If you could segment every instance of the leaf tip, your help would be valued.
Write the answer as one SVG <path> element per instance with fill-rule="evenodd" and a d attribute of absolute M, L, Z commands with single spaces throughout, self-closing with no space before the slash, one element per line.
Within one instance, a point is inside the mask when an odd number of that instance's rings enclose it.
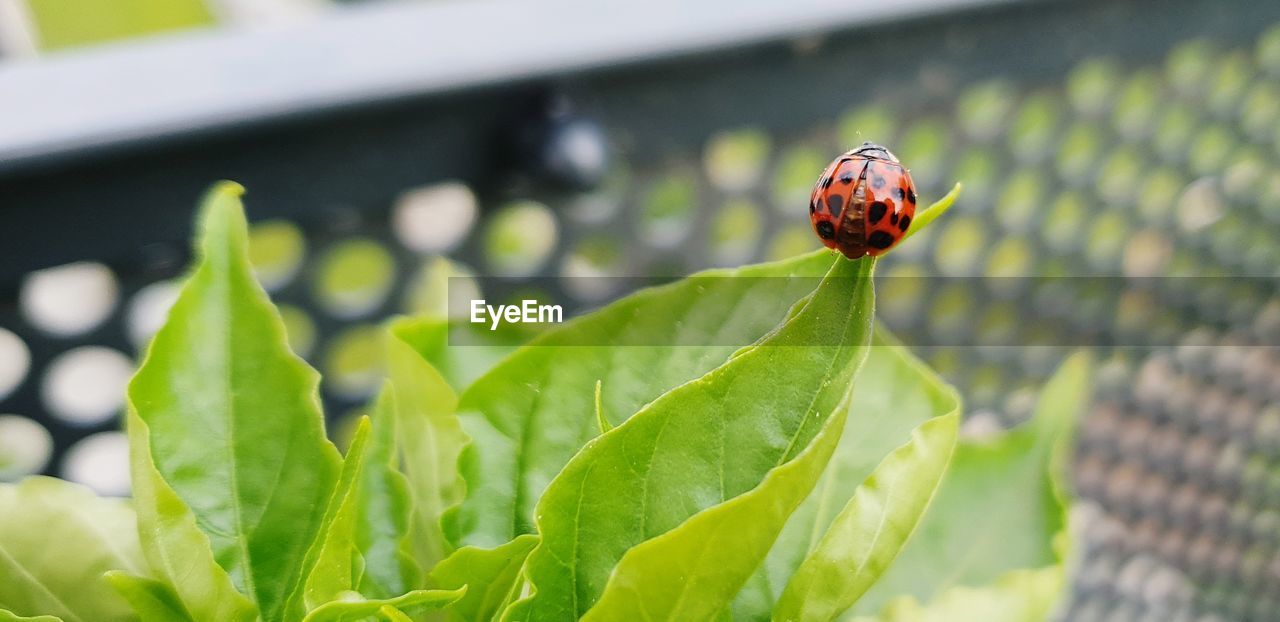
<path fill-rule="evenodd" d="M 197 246 L 203 246 L 206 253 L 211 252 L 215 246 L 222 246 L 227 243 L 222 240 L 232 240 L 247 239 L 247 223 L 241 198 L 245 193 L 245 188 L 237 182 L 223 180 L 214 184 L 205 194 L 199 208 Z"/>
<path fill-rule="evenodd" d="M 349 454 L 362 451 L 371 430 L 371 419 L 369 415 L 361 415 L 356 422 L 348 452 Z"/>
<path fill-rule="evenodd" d="M 908 238 L 926 228 L 935 220 L 947 212 L 952 206 L 963 188 L 962 182 L 956 182 L 950 191 L 940 199 L 922 210 L 917 211 L 912 227 L 907 232 L 904 239 Z"/>
<path fill-rule="evenodd" d="M 1075 375 L 1086 373 L 1093 366 L 1093 355 L 1090 351 L 1082 349 L 1075 352 L 1070 355 L 1065 359 L 1060 368 L 1060 373 Z"/>
<path fill-rule="evenodd" d="M 223 196 L 228 198 L 239 199 L 244 195 L 246 191 L 243 185 L 231 180 L 220 180 L 213 185 L 210 192 L 216 195 Z"/>

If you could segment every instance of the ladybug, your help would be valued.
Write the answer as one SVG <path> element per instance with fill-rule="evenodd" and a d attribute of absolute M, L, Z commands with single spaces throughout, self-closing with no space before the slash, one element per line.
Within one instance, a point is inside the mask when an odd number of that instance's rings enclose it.
<path fill-rule="evenodd" d="M 877 144 L 865 141 L 862 145 L 840 156 L 826 168 L 813 190 L 809 207 L 811 224 L 825 245 L 840 252 L 850 259 L 883 254 L 901 240 L 908 230 L 915 213 L 917 199 L 915 186 L 908 171 L 890 151 Z"/>

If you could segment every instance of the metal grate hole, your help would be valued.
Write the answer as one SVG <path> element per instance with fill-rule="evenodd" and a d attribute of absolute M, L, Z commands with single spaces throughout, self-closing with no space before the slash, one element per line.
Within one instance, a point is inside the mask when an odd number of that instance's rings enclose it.
<path fill-rule="evenodd" d="M 180 292 L 178 282 L 159 282 L 144 287 L 135 294 L 129 302 L 125 319 L 126 331 L 137 352 L 143 352 L 152 337 L 163 325 L 167 318 L 170 309 L 176 301 Z"/>
<path fill-rule="evenodd" d="M 275 291 L 285 287 L 295 278 L 302 266 L 306 255 L 306 240 L 301 230 L 291 222 L 279 220 L 269 220 L 253 224 L 250 233 L 250 260 L 259 281 L 266 290 Z"/>
<path fill-rule="evenodd" d="M 372 313 L 384 303 L 394 284 L 396 276 L 395 260 L 387 249 L 376 241 L 366 238 L 355 238 L 342 241 L 327 249 L 318 261 L 312 285 L 315 297 L 320 306 L 336 318 L 347 320 L 363 317 Z"/>
<path fill-rule="evenodd" d="M 101 432 L 87 437 L 73 445 L 63 457 L 60 474 L 65 479 L 88 486 L 99 494 L 107 496 L 127 496 L 130 492 L 127 436 L 120 432 Z"/>
<path fill-rule="evenodd" d="M 52 455 L 53 447 L 53 440 L 48 430 L 40 424 L 30 419 L 16 415 L 0 415 L 0 481 L 14 481 L 26 476 L 43 471 Z"/>
<path fill-rule="evenodd" d="M 510 277 L 524 277 L 537 273 L 550 258 L 556 249 L 559 238 L 557 221 L 551 210 L 542 203 L 526 200 L 509 204 L 503 207 L 488 220 L 484 241 L 484 251 L 489 267 L 496 275 Z"/>
<path fill-rule="evenodd" d="M 80 262 L 30 273 L 23 281 L 19 295 L 20 307 L 25 319 L 34 326 L 54 336 L 67 337 L 87 333 L 102 324 L 114 310 L 118 296 L 118 287 L 113 272 L 103 264 L 91 262 Z"/>
<path fill-rule="evenodd" d="M 470 232 L 477 217 L 477 205 L 475 196 L 466 185 L 455 181 L 411 190 L 401 195 L 393 207 L 391 227 L 398 240 L 407 248 L 418 253 L 439 253 L 451 250 L 459 245 Z"/>
<path fill-rule="evenodd" d="M 334 396 L 346 400 L 368 399 L 376 390 L 385 374 L 384 370 L 382 329 L 374 325 L 356 325 L 337 334 L 330 342 L 323 357 L 322 367 L 325 386 Z"/>
<path fill-rule="evenodd" d="M 29 373 L 31 361 L 30 352 L 26 344 L 15 334 L 0 327 L 0 401 L 10 394 L 22 383 Z"/>
<path fill-rule="evenodd" d="M 120 352 L 109 348 L 94 346 L 85 346 L 68 351 L 55 358 L 46 369 L 41 388 L 41 394 L 45 408 L 54 416 L 64 422 L 79 426 L 93 426 L 107 422 L 117 414 L 123 404 L 125 386 L 134 369 L 132 361 Z"/>

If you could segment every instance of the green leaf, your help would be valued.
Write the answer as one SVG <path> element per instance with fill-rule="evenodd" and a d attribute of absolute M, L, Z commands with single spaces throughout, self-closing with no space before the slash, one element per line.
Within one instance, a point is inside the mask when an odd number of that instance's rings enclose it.
<path fill-rule="evenodd" d="M 247 228 L 240 202 L 241 187 L 225 181 L 211 190 L 202 207 L 199 259 L 128 390 L 129 401 L 149 430 L 149 452 L 160 478 L 194 514 L 198 526 L 208 536 L 216 561 L 230 573 L 237 587 L 257 604 L 266 622 L 302 614 L 284 611 L 285 601 L 302 580 L 304 555 L 316 534 L 337 475 L 341 456 L 326 438 L 317 393 L 318 375 L 287 348 L 282 320 L 253 275 L 247 255 Z"/>
<path fill-rule="evenodd" d="M 358 489 L 365 461 L 370 429 L 369 419 L 363 416 L 358 423 L 337 483 L 316 539 L 307 555 L 305 566 L 308 570 L 300 595 L 306 610 L 310 611 L 356 589 L 363 571 L 363 562 L 356 543 L 356 530 L 358 525 L 359 499 Z"/>
<path fill-rule="evenodd" d="M 171 589 L 163 583 L 150 579 L 131 575 L 118 571 L 111 571 L 106 574 L 107 582 L 131 605 L 141 622 L 193 622 Z"/>
<path fill-rule="evenodd" d="M 192 620 L 252 621 L 258 619 L 258 612 L 253 603 L 236 589 L 229 574 L 215 561 L 208 536 L 198 528 L 195 515 L 168 485 L 154 465 L 150 452 L 149 429 L 130 407 L 127 414 L 132 486 L 137 516 L 137 528 L 145 555 L 154 576 L 172 588 L 176 598 Z"/>
<path fill-rule="evenodd" d="M 426 610 L 439 610 L 449 605 L 465 595 L 466 588 L 456 590 L 417 590 L 395 598 L 367 600 L 361 599 L 358 594 L 351 593 L 348 600 L 332 601 L 312 611 L 306 615 L 303 622 L 362 622 L 367 618 L 378 614 L 386 607 L 402 611 L 407 609 Z"/>
<path fill-rule="evenodd" d="M 457 465 L 468 485 L 466 499 L 446 516 L 446 529 L 455 543 L 494 548 L 533 528 L 533 507 L 550 481 L 598 430 L 592 388 L 597 380 L 603 381 L 603 416 L 616 424 L 668 390 L 719 367 L 735 350 L 754 342 L 775 327 L 795 301 L 808 294 L 832 262 L 832 253 L 824 250 L 790 260 L 732 270 L 711 270 L 672 284 L 639 292 L 546 332 L 498 364 L 464 391 L 457 410 L 470 442 Z"/>
<path fill-rule="evenodd" d="M 456 415 L 457 397 L 443 377 L 410 345 L 411 335 L 420 334 L 423 325 L 407 320 L 392 323 L 387 344 L 387 352 L 396 426 L 396 434 L 402 449 L 404 469 L 414 510 L 411 532 L 414 557 L 423 568 L 430 568 L 450 553 L 452 548 L 443 533 L 440 520 L 445 509 L 459 502 L 463 493 L 463 482 L 457 472 L 459 455 L 466 439 Z"/>
<path fill-rule="evenodd" d="M 371 598 L 389 598 L 421 586 L 423 573 L 413 558 L 410 531 L 413 510 L 407 480 L 399 468 L 400 461 L 395 434 L 396 415 L 393 389 L 388 382 L 380 393 L 373 409 L 371 438 L 359 490 L 359 527 L 356 534 L 359 549 L 365 561 L 365 572 L 358 591 Z"/>
<path fill-rule="evenodd" d="M 538 541 L 537 535 L 522 535 L 510 542 L 493 549 L 480 549 L 473 547 L 460 548 L 434 568 L 429 575 L 434 585 L 442 589 L 468 588 L 466 596 L 448 608 L 449 619 L 465 622 L 470 622 L 495 619 L 507 603 L 516 585 L 522 565 Z"/>
<path fill-rule="evenodd" d="M 889 601 L 904 595 L 928 604 L 955 586 L 982 586 L 994 582 L 1009 571 L 1057 565 L 1061 555 L 1055 544 L 1066 523 L 1067 500 L 1063 496 L 1061 461 L 1070 447 L 1075 422 L 1089 399 L 1091 374 L 1089 358 L 1082 353 L 1068 359 L 1043 389 L 1032 420 L 989 441 L 961 440 L 941 488 L 924 520 L 888 572 L 854 606 L 856 614 L 877 614 Z"/>
<path fill-rule="evenodd" d="M 955 447 L 960 413 L 953 412 L 921 424 L 910 442 L 890 453 L 856 492 L 787 584 L 775 610 L 774 619 L 824 621 L 833 619 L 853 604 L 889 567 L 923 517 L 941 482 Z"/>
<path fill-rule="evenodd" d="M 134 513 L 124 501 L 98 497 L 87 488 L 52 478 L 33 477 L 16 484 L 0 484 L 0 607 L 15 615 L 38 616 L 44 614 L 56 616 L 68 622 L 105 622 L 134 619 L 127 603 L 111 589 L 102 577 L 108 570 L 122 570 L 140 574 L 147 571 L 137 536 Z"/>
<path fill-rule="evenodd" d="M 389 622 L 414 622 L 411 618 L 397 609 L 388 605 L 384 605 L 378 609 L 378 614 L 380 618 Z"/>
<path fill-rule="evenodd" d="M 952 206 L 963 188 L 962 183 L 956 183 L 948 194 L 926 208 L 918 212 L 914 220 L 914 224 L 904 236 L 904 241 L 916 233 L 923 230 L 935 220 L 946 213 Z"/>
<path fill-rule="evenodd" d="M 504 324 L 496 330 L 489 330 L 486 326 L 468 323 L 450 322 L 441 318 L 416 316 L 410 319 L 399 319 L 392 322 L 397 336 L 431 364 L 455 392 L 463 390 L 530 338 L 532 333 L 514 324 Z"/>
<path fill-rule="evenodd" d="M 835 454 L 814 491 L 794 513 L 761 567 L 735 600 L 733 611 L 737 620 L 768 619 L 782 591 L 808 553 L 812 551 L 839 512 L 888 453 L 910 440 L 918 427 L 938 417 L 959 412 L 959 398 L 954 390 L 878 326 L 867 360 L 856 377 L 857 386 L 849 412 L 850 419 Z"/>
<path fill-rule="evenodd" d="M 60 618 L 48 615 L 40 615 L 28 617 L 24 616 L 20 616 L 8 610 L 0 609 L 0 622 L 65 622 Z"/>
<path fill-rule="evenodd" d="M 876 620 L 883 622 L 1042 622 L 1049 619 L 1064 587 L 1063 566 L 1051 566 L 1042 569 L 1013 571 L 1004 575 L 991 585 L 977 588 L 958 586 L 947 590 L 928 606 L 923 606 L 909 598 L 894 601 L 882 616 L 874 619 L 858 618 L 858 622 Z"/>
<path fill-rule="evenodd" d="M 543 538 L 524 568 L 534 594 L 507 611 L 511 620 L 563 620 L 586 615 L 591 619 L 712 619 L 726 607 L 768 551 L 791 512 L 805 499 L 838 443 L 855 374 L 866 355 L 871 336 L 874 303 L 870 278 L 874 260 L 836 260 L 819 286 L 794 314 L 761 342 L 738 353 L 721 366 L 662 395 L 612 431 L 593 440 L 563 469 L 538 503 L 538 531 Z M 591 426 L 589 406 L 582 412 Z"/>

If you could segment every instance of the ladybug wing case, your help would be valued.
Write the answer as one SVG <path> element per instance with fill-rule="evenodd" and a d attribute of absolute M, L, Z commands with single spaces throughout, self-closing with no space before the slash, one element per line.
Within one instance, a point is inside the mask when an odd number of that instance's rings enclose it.
<path fill-rule="evenodd" d="M 915 211 L 915 191 L 908 172 L 898 164 L 879 161 L 870 161 L 866 170 L 866 218 L 865 239 L 868 253 L 874 255 L 882 254 L 904 237 Z"/>
<path fill-rule="evenodd" d="M 831 164 L 819 180 L 812 195 L 810 207 L 811 221 L 817 234 L 826 246 L 839 251 L 852 260 L 867 255 L 865 209 L 867 196 L 866 179 L 868 161 L 864 158 L 847 154 Z"/>

